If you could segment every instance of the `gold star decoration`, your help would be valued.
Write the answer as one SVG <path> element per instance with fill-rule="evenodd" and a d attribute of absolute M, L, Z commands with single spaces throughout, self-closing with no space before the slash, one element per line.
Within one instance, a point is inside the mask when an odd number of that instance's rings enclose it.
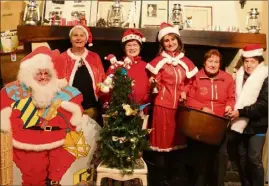
<path fill-rule="evenodd" d="M 89 151 L 91 147 L 90 146 L 87 142 L 83 134 L 83 132 L 79 132 L 71 131 L 66 134 L 64 145 L 64 149 L 66 150 L 78 159 L 82 157 L 86 157 L 87 156 Z"/>

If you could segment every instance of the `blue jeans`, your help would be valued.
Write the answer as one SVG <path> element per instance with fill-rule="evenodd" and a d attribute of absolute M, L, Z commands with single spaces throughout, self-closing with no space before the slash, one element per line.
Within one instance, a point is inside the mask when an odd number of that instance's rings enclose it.
<path fill-rule="evenodd" d="M 265 140 L 265 136 L 250 135 L 242 134 L 244 135 L 239 135 L 237 139 L 238 147 L 238 151 L 237 164 L 239 171 L 240 178 L 242 185 L 243 186 L 264 186 L 264 170 L 262 160 L 262 153 L 263 147 Z"/>

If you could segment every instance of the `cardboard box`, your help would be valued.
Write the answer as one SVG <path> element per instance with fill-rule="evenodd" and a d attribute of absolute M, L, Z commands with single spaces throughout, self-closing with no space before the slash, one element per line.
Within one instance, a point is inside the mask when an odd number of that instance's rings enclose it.
<path fill-rule="evenodd" d="M 3 32 L 9 30 L 16 30 L 18 25 L 20 25 L 21 24 L 24 10 L 24 1 L 1 1 L 1 27 L 0 32 Z"/>

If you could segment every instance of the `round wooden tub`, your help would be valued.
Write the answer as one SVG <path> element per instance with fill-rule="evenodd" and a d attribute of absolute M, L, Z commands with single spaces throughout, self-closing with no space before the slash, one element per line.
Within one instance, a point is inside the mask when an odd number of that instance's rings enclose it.
<path fill-rule="evenodd" d="M 230 121 L 224 117 L 220 117 L 215 115 L 191 108 L 184 106 L 179 106 L 178 111 L 177 118 L 178 126 L 179 124 L 181 130 L 185 133 L 185 135 L 195 140 L 196 140 L 209 144 L 215 145 L 219 145 L 223 138 L 226 132 L 227 126 L 228 126 Z"/>

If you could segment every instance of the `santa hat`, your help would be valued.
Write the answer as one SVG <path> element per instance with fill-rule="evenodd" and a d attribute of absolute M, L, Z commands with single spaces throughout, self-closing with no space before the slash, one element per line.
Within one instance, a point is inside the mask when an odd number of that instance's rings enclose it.
<path fill-rule="evenodd" d="M 92 46 L 93 45 L 92 42 L 92 34 L 90 30 L 87 26 L 83 25 L 77 25 L 75 26 L 71 29 L 69 33 L 69 37 L 71 37 L 72 33 L 75 29 L 79 29 L 84 30 L 82 31 L 86 34 L 87 42 L 89 43 L 88 46 Z"/>
<path fill-rule="evenodd" d="M 108 60 L 113 63 L 114 61 L 114 63 L 118 61 L 117 60 L 115 56 L 116 55 L 110 54 L 107 56 L 103 58 L 106 60 Z"/>
<path fill-rule="evenodd" d="M 42 46 L 37 48 L 29 54 L 23 58 L 21 62 L 18 76 L 18 80 L 25 83 L 30 81 L 33 77 L 34 76 L 32 75 L 36 73 L 38 69 L 48 69 L 53 77 L 59 79 L 58 84 L 59 88 L 64 88 L 67 84 L 67 82 L 65 78 L 65 71 L 64 64 L 65 66 L 64 60 L 62 55 L 61 57 L 59 50 L 51 50 L 47 47 L 46 46 Z"/>
<path fill-rule="evenodd" d="M 138 30 L 134 29 L 127 29 L 124 33 L 122 38 L 122 42 L 125 42 L 129 40 L 136 40 L 140 42 L 141 44 L 143 44 L 141 43 L 146 41 L 146 39 L 142 33 Z"/>
<path fill-rule="evenodd" d="M 158 41 L 162 41 L 161 40 L 165 35 L 170 34 L 172 33 L 177 35 L 180 36 L 179 30 L 177 28 L 173 27 L 173 25 L 163 22 L 162 24 L 161 22 L 160 29 L 160 30 L 158 34 Z"/>
<path fill-rule="evenodd" d="M 262 47 L 258 44 L 250 44 L 248 45 L 242 49 L 242 57 L 249 58 L 249 57 L 262 56 L 264 51 Z"/>

